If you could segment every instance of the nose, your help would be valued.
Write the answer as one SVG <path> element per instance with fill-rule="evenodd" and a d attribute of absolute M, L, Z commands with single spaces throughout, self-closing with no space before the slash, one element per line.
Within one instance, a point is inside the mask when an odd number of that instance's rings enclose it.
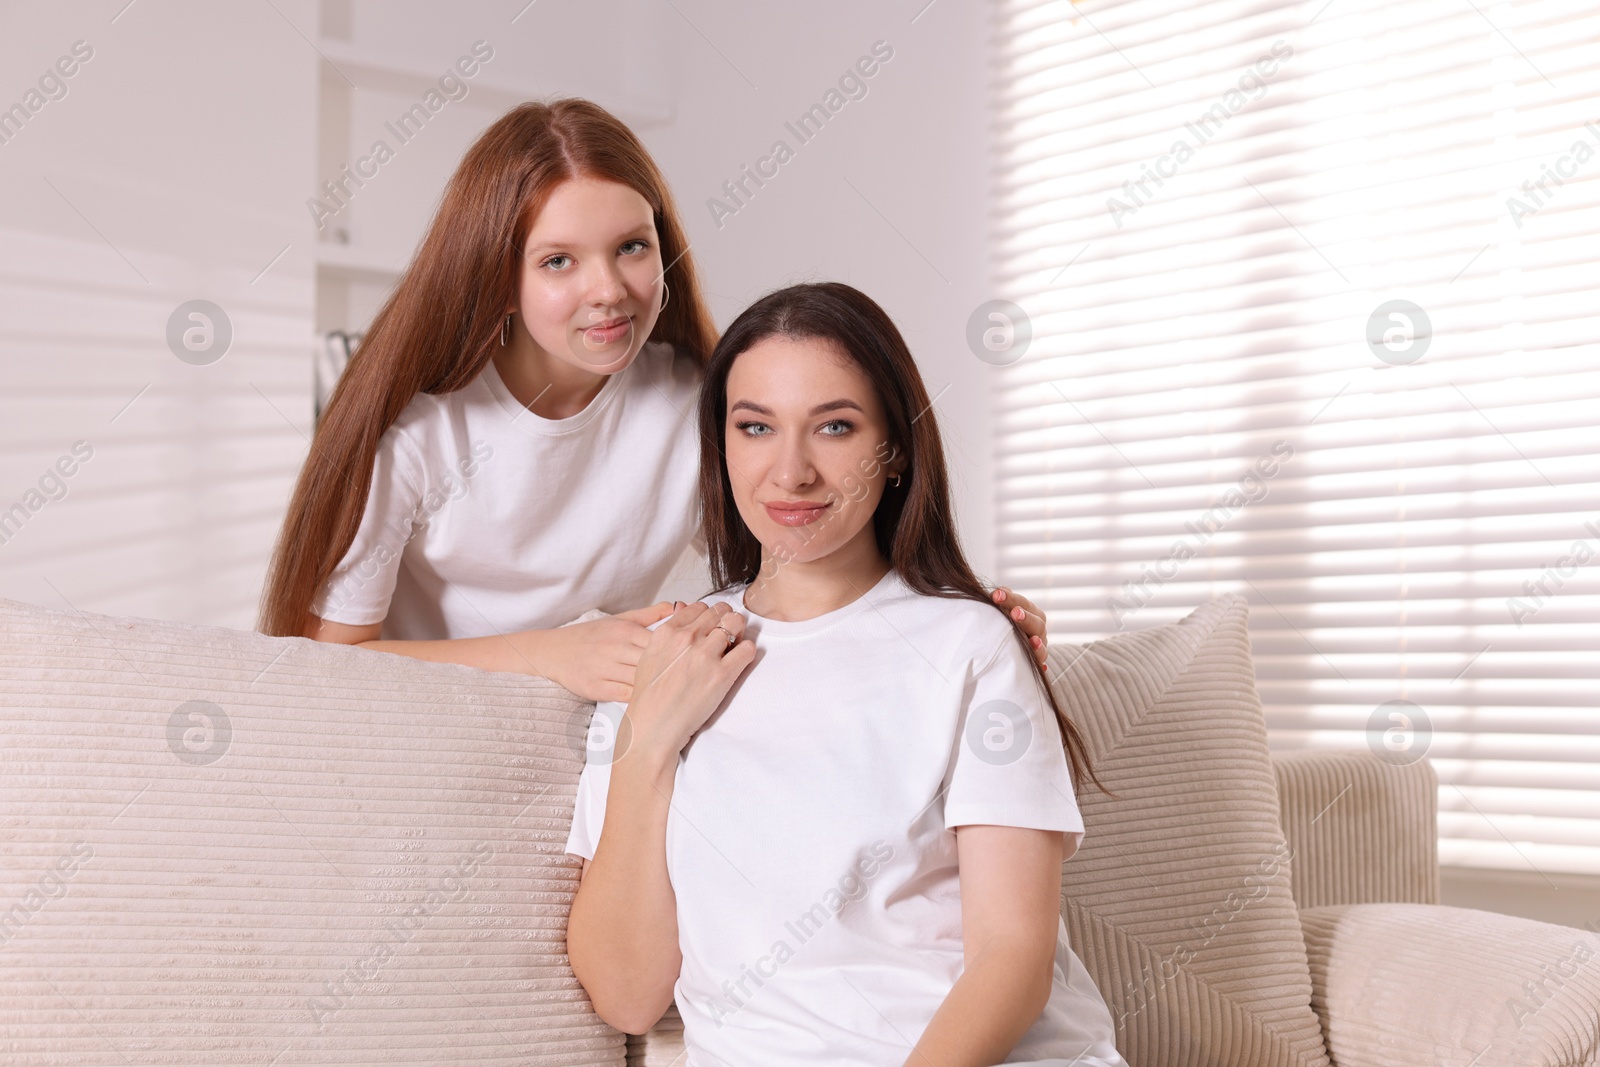
<path fill-rule="evenodd" d="M 608 308 L 615 308 L 622 303 L 627 294 L 627 289 L 619 267 L 614 261 L 602 260 L 593 266 L 590 275 L 587 296 L 587 303 Z"/>
<path fill-rule="evenodd" d="M 814 483 L 817 477 L 816 470 L 810 458 L 806 440 L 802 437 L 790 434 L 781 444 L 778 455 L 770 472 L 770 476 L 774 482 L 786 491 L 802 490 Z"/>

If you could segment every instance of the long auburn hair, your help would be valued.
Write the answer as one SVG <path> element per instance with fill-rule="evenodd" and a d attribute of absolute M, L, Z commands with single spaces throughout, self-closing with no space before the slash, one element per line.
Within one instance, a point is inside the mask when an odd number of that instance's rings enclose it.
<path fill-rule="evenodd" d="M 908 587 L 923 595 L 979 601 L 999 610 L 965 558 L 955 529 L 941 436 L 921 374 L 900 332 L 882 308 L 859 290 L 840 282 L 799 284 L 768 294 L 746 309 L 724 332 L 707 365 L 698 407 L 698 427 L 701 438 L 699 494 L 714 592 L 756 580 L 762 565 L 762 546 L 737 511 L 722 446 L 725 439 L 728 375 L 737 357 L 768 337 L 830 341 L 870 378 L 887 417 L 889 445 L 908 460 L 898 487 L 887 486 L 872 518 L 876 545 Z M 1108 793 L 1095 772 L 1081 736 L 1043 679 L 1037 680 L 1054 713 L 1076 786 L 1087 778 Z M 1027 639 L 1018 631 L 1014 635 L 1034 661 Z"/>
<path fill-rule="evenodd" d="M 716 340 L 716 329 L 703 301 L 687 239 L 668 186 L 646 149 L 625 124 L 591 101 L 567 98 L 519 105 L 491 125 L 465 154 L 415 255 L 349 361 L 320 420 L 298 480 L 270 564 L 260 612 L 260 631 L 275 636 L 302 636 L 314 597 L 351 545 L 367 502 L 379 440 L 417 393 L 447 393 L 467 386 L 493 357 L 506 308 L 516 303 L 526 236 L 555 186 L 577 176 L 608 180 L 634 188 L 651 206 L 671 300 L 658 317 L 648 341 L 677 345 L 704 366 Z"/>

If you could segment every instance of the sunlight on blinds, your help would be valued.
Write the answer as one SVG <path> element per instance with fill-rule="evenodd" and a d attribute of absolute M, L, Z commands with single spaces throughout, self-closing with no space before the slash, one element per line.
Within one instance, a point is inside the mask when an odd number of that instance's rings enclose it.
<path fill-rule="evenodd" d="M 997 294 L 1020 308 L 1026 341 L 1000 356 L 996 395 L 999 576 L 1046 607 L 1054 639 L 1078 641 L 1177 619 L 1208 598 L 1233 591 L 1248 597 L 1259 685 L 1274 748 L 1369 748 L 1391 761 L 1431 758 L 1440 775 L 1441 862 L 1447 865 L 1600 873 L 1600 216 L 1600 7 L 1558 0 L 1311 0 L 1278 4 L 1005 0 L 997 5 Z"/>

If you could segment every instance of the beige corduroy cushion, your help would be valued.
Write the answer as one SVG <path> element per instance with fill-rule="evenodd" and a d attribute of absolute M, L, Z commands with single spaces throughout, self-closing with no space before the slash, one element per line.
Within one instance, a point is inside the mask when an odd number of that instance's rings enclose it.
<path fill-rule="evenodd" d="M 564 926 L 580 868 L 564 851 L 591 704 L 544 680 L 416 661 L 377 652 L 214 628 L 63 613 L 0 600 L 0 1058 L 8 1065 L 388 1064 L 619 1065 L 623 1063 L 623 1036 L 597 1019 L 567 963 Z"/>
<path fill-rule="evenodd" d="M 1311 1008 L 1311 984 L 1305 945 L 1290 888 L 1290 852 L 1279 826 L 1279 805 L 1249 650 L 1246 601 L 1234 595 L 1205 604 L 1181 622 L 1118 635 L 1086 646 L 1051 647 L 1051 681 L 1061 703 L 1084 736 L 1102 782 L 1119 795 L 1114 800 L 1087 784 L 1078 794 L 1088 832 L 1080 849 L 1063 868 L 1063 911 L 1072 943 L 1110 1006 L 1120 1049 L 1132 1067 L 1320 1067 L 1328 1063 L 1318 1018 Z"/>
<path fill-rule="evenodd" d="M 1472 1064 L 1476 1067 L 1593 1067 L 1600 1062 L 1600 937 L 1590 931 L 1469 909 L 1401 903 L 1373 903 L 1302 910 L 1315 988 L 1314 1006 L 1326 1022 L 1328 1046 L 1338 1067 L 1408 1067 L 1419 1064 Z"/>
<path fill-rule="evenodd" d="M 1355 752 L 1298 751 L 1274 754 L 1273 764 L 1279 789 L 1283 831 L 1297 855 L 1292 867 L 1294 900 L 1302 909 L 1327 905 L 1378 902 L 1437 903 L 1440 897 L 1437 846 L 1438 776 L 1426 759 L 1397 767 L 1362 749 Z"/>

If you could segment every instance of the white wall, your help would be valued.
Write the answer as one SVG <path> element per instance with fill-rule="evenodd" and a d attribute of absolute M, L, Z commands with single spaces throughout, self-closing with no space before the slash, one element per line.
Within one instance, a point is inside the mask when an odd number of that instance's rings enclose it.
<path fill-rule="evenodd" d="M 973 565 L 986 574 L 993 562 L 987 370 L 965 345 L 965 326 L 972 309 L 989 297 L 987 247 L 989 152 L 984 4 L 937 2 L 912 21 L 927 2 L 864 4 L 832 1 L 764 9 L 761 18 L 729 17 L 724 5 L 682 2 L 664 26 L 674 56 L 674 123 L 644 136 L 674 184 L 719 326 L 766 291 L 799 281 L 839 280 L 856 286 L 882 304 L 902 330 L 923 371 L 947 443 L 960 528 Z M 893 57 L 868 81 L 866 97 L 846 103 L 813 140 L 803 145 L 785 128 L 835 86 L 840 76 L 879 39 L 893 48 Z M 781 139 L 795 149 L 795 156 L 733 216 L 716 225 L 706 202 Z"/>
<path fill-rule="evenodd" d="M 310 251 L 301 196 L 311 174 L 316 55 L 270 5 L 221 6 L 197 1 L 124 6 L 118 2 L 80 5 L 8 5 L 0 38 L 0 108 L 19 102 L 53 63 L 81 40 L 93 54 L 66 82 L 66 96 L 46 102 L 0 148 L 0 516 L 11 516 L 0 543 L 0 596 L 67 608 L 249 626 L 269 546 L 309 428 L 307 345 L 312 309 Z M 221 305 L 235 330 L 231 348 L 218 363 L 198 367 L 177 359 L 166 343 L 167 319 L 179 304 L 199 297 Z M 46 472 L 80 440 L 93 457 L 58 484 Z M 278 0 L 278 10 L 306 21 L 311 0 Z"/>

